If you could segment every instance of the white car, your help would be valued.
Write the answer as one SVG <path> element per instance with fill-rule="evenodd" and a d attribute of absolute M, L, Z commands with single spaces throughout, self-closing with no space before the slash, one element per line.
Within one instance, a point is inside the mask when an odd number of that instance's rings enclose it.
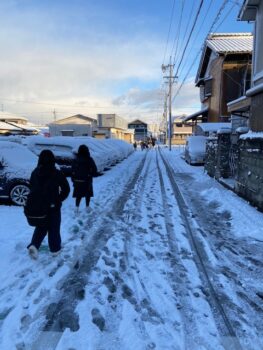
<path fill-rule="evenodd" d="M 186 141 L 185 152 L 185 161 L 190 164 L 203 164 L 205 163 L 206 143 L 207 137 L 203 136 L 189 136 Z"/>

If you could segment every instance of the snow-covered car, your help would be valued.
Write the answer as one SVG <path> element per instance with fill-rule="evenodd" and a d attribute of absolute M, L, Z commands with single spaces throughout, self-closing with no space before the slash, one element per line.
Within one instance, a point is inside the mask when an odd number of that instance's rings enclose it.
<path fill-rule="evenodd" d="M 29 181 L 32 170 L 36 167 L 38 160 L 37 156 L 30 151 L 26 147 L 13 142 L 2 141 L 0 145 L 0 198 L 6 198 L 11 200 L 14 204 L 19 205 L 24 205 L 28 195 L 29 191 Z"/>
<path fill-rule="evenodd" d="M 66 175 L 70 175 L 72 160 L 74 159 L 78 149 L 81 144 L 85 144 L 89 148 L 91 156 L 92 156 L 97 166 L 99 174 L 102 172 L 123 159 L 127 157 L 128 154 L 132 152 L 132 146 L 126 142 L 119 140 L 100 140 L 89 137 L 75 137 L 59 136 L 47 138 L 39 136 L 31 136 L 28 142 L 28 148 L 37 155 L 44 149 L 49 149 L 54 153 L 57 164 L 59 164 L 61 169 Z"/>
<path fill-rule="evenodd" d="M 205 160 L 206 144 L 207 137 L 203 136 L 189 136 L 186 141 L 185 152 L 185 161 L 190 164 L 204 164 Z"/>

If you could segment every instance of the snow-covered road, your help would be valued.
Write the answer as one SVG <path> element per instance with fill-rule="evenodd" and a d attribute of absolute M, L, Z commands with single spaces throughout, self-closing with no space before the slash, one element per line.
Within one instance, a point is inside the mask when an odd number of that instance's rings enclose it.
<path fill-rule="evenodd" d="M 262 285 L 263 249 L 263 214 L 204 174 L 202 167 L 190 167 L 180 157 L 180 149 L 142 151 L 137 152 L 94 181 L 95 197 L 92 203 L 93 210 L 91 214 L 83 213 L 77 218 L 73 215 L 73 199 L 69 198 L 64 205 L 62 230 L 63 252 L 58 258 L 51 257 L 45 244 L 41 250 L 38 261 L 31 261 L 27 256 L 25 247 L 30 239 L 32 231 L 27 225 L 20 208 L 1 205 L 0 249 L 1 259 L 0 265 L 2 280 L 0 291 L 0 349 L 114 350 L 173 349 L 183 350 L 216 349 L 263 349 L 263 289 Z"/>

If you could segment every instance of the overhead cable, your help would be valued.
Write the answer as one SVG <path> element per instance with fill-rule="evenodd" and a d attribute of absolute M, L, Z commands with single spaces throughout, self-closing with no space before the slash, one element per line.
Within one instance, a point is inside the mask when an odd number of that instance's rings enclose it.
<path fill-rule="evenodd" d="M 177 35 L 175 35 L 174 42 L 173 44 L 171 56 L 173 55 L 173 51 L 174 53 L 173 65 L 174 64 L 175 64 L 177 58 L 178 50 L 179 40 L 180 36 L 181 28 L 182 19 L 184 10 L 185 0 L 182 0 L 182 4 L 181 9 L 180 16 L 177 29 Z M 175 41 L 176 43 L 176 48 L 175 45 Z"/>
<path fill-rule="evenodd" d="M 163 64 L 164 64 L 166 56 L 167 49 L 170 36 L 171 28 L 173 20 L 174 13 L 175 1 L 176 0 L 173 0 L 172 10 L 170 18 L 170 22 L 169 27 L 167 38 L 164 54 L 163 60 Z"/>
<path fill-rule="evenodd" d="M 200 13 L 204 0 L 201 0 L 199 5 L 198 10 L 196 14 L 195 19 L 190 32 L 185 46 L 179 63 L 176 71 L 175 76 L 177 76 L 179 70 L 181 65 L 184 58 L 185 53 L 187 48 L 192 35 Z"/>
<path fill-rule="evenodd" d="M 210 2 L 207 9 L 205 14 L 203 18 L 203 20 L 197 33 L 193 39 L 192 44 L 192 45 L 189 50 L 188 54 L 185 60 L 185 62 L 181 70 L 181 72 L 179 71 L 178 73 L 179 77 L 181 73 L 182 71 L 183 72 L 186 65 L 187 65 L 188 59 L 195 43 L 198 36 L 203 28 L 203 25 L 205 21 L 210 10 L 211 6 L 213 2 L 213 0 L 210 0 Z"/>
<path fill-rule="evenodd" d="M 215 32 L 217 32 L 217 31 L 221 26 L 226 19 L 232 11 L 236 5 L 236 3 L 232 3 L 234 4 L 232 6 L 226 14 L 222 21 L 221 21 L 215 29 Z"/>
<path fill-rule="evenodd" d="M 221 15 L 225 7 L 229 0 L 224 0 L 224 2 L 223 3 L 219 9 L 213 22 L 209 29 L 208 34 L 207 32 L 206 38 L 196 56 L 195 56 L 193 61 L 184 78 L 182 82 L 178 88 L 173 98 L 173 103 L 175 99 L 179 94 L 181 90 L 195 63 L 198 57 L 205 47 L 206 41 L 209 35 L 210 34 L 220 18 Z M 226 18 L 225 16 L 223 20 L 220 24 L 221 25 Z"/>

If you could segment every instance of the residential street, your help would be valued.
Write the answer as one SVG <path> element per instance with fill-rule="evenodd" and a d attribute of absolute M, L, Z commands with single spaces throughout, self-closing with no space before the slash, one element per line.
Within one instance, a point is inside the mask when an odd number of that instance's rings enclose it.
<path fill-rule="evenodd" d="M 51 257 L 46 242 L 41 250 L 37 261 L 32 261 L 27 255 L 26 247 L 33 229 L 27 226 L 21 207 L 0 206 L 1 223 L 0 234 L 1 273 L 2 277 L 0 296 L 0 349 L 113 350 L 174 349 L 178 350 L 223 349 L 263 349 L 263 289 L 262 285 L 263 269 L 263 214 L 205 174 L 201 166 L 188 166 L 181 157 L 182 148 L 176 147 L 171 152 L 166 148 L 138 151 L 94 181 L 95 196 L 91 203 L 92 213 L 87 214 L 83 208 L 79 217 L 74 217 L 74 202 L 70 195 L 62 209 L 62 230 L 63 251 L 60 256 Z"/>

